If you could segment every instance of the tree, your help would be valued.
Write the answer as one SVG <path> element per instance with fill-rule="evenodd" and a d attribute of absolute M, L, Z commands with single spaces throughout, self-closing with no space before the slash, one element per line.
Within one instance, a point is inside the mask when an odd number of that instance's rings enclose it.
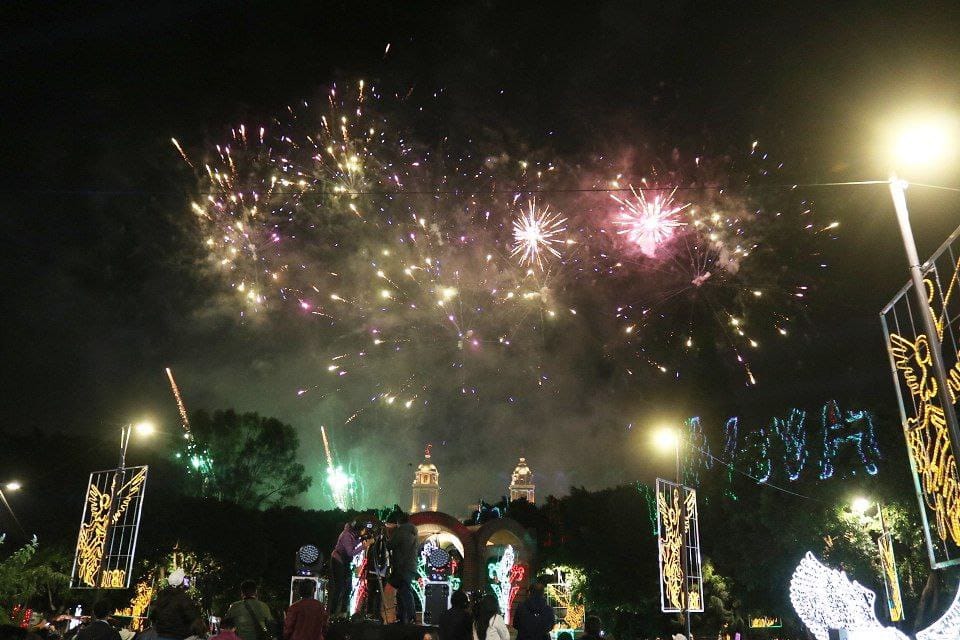
<path fill-rule="evenodd" d="M 280 506 L 309 488 L 313 478 L 306 476 L 304 466 L 296 461 L 299 440 L 293 427 L 274 418 L 261 417 L 256 413 L 238 413 L 232 410 L 209 412 L 200 411 L 191 416 L 191 427 L 194 438 L 187 450 L 179 455 L 185 460 L 190 478 L 188 493 L 204 497 L 211 497 L 258 509 Z"/>
<path fill-rule="evenodd" d="M 38 543 L 35 536 L 30 542 L 15 551 L 8 557 L 0 561 L 0 623 L 9 622 L 10 611 L 17 605 L 33 606 L 34 599 L 42 597 L 44 601 L 36 603 L 53 610 L 68 590 L 69 582 L 68 572 L 70 559 L 66 554 L 57 552 L 44 554 L 38 553 Z M 0 536 L 0 544 L 4 538 Z"/>

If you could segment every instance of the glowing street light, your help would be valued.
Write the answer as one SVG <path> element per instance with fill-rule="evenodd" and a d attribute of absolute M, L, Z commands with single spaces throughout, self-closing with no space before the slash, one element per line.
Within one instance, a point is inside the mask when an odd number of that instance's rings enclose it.
<path fill-rule="evenodd" d="M 658 449 L 664 452 L 677 449 L 679 442 L 679 438 L 676 430 L 669 427 L 662 427 L 655 432 L 654 437 L 654 442 Z"/>
<path fill-rule="evenodd" d="M 138 436 L 146 437 L 155 433 L 156 429 L 154 424 L 148 420 L 144 420 L 136 423 L 129 423 L 121 428 L 120 456 L 118 465 L 118 469 L 121 470 L 125 468 L 125 459 L 127 450 L 132 433 L 135 431 Z"/>
<path fill-rule="evenodd" d="M 871 505 L 871 500 L 861 496 L 854 499 L 851 504 L 851 511 L 855 514 L 862 517 Z"/>
<path fill-rule="evenodd" d="M 932 168 L 947 161 L 956 149 L 955 139 L 957 132 L 957 124 L 954 119 L 944 114 L 922 113 L 914 113 L 890 127 L 889 140 L 889 151 L 893 165 L 902 169 L 917 168 Z"/>
<path fill-rule="evenodd" d="M 908 183 L 892 173 L 888 182 L 907 258 L 913 291 L 923 323 L 923 330 L 927 338 L 932 365 L 938 384 L 936 384 L 938 399 L 945 415 L 952 452 L 960 452 L 960 432 L 949 386 L 946 382 L 948 378 L 939 335 L 927 295 L 927 289 L 924 283 L 925 266 L 920 262 L 910 221 L 905 194 Z M 903 125 L 894 139 L 893 152 L 897 155 L 893 158 L 894 166 L 906 167 L 940 162 L 956 147 L 952 142 L 956 128 L 955 119 L 925 117 Z"/>
<path fill-rule="evenodd" d="M 156 430 L 155 426 L 152 422 L 148 421 L 142 421 L 134 425 L 134 429 L 139 436 L 149 436 L 154 434 Z"/>
<path fill-rule="evenodd" d="M 681 437 L 679 429 L 665 426 L 658 429 L 654 434 L 654 442 L 657 448 L 665 453 L 673 449 L 675 457 L 676 482 L 681 493 L 680 506 L 680 514 L 681 532 L 685 530 L 687 518 L 686 511 L 686 502 L 681 474 L 680 453 Z M 686 637 L 691 639 L 690 626 L 689 595 L 688 574 L 687 544 L 685 540 L 680 546 L 680 558 L 683 592 L 683 605 L 682 609 L 686 626 Z"/>
<path fill-rule="evenodd" d="M 3 485 L 3 487 L 0 491 L 0 502 L 2 502 L 10 514 L 16 524 L 22 535 L 27 536 L 20 522 L 13 509 L 9 503 L 3 489 L 5 489 L 9 492 L 14 492 L 20 490 L 22 485 L 16 481 L 10 481 Z"/>

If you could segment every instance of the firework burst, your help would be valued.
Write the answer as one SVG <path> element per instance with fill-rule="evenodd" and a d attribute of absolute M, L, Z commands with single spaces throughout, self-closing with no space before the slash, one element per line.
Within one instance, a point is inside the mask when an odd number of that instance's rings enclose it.
<path fill-rule="evenodd" d="M 611 194 L 611 198 L 622 206 L 613 222 L 620 227 L 616 233 L 625 236 L 628 241 L 637 246 L 644 255 L 651 258 L 655 257 L 658 249 L 672 238 L 679 229 L 687 224 L 678 219 L 678 214 L 691 204 L 674 204 L 675 187 L 670 193 L 659 191 L 652 198 L 648 198 L 642 188 L 639 192 L 631 185 L 632 200 L 622 198 L 616 194 Z"/>
<path fill-rule="evenodd" d="M 534 199 L 528 203 L 528 209 L 513 221 L 513 234 L 514 242 L 511 256 L 519 259 L 521 266 L 531 266 L 535 265 L 542 270 L 544 266 L 545 254 L 548 253 L 559 259 L 561 254 L 557 247 L 563 244 L 564 240 L 559 237 L 566 229 L 565 225 L 566 219 L 558 212 L 551 212 L 548 205 L 539 210 Z"/>

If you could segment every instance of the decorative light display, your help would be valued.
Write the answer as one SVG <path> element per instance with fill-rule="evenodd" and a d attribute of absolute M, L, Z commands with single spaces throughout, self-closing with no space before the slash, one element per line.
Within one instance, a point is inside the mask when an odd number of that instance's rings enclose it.
<path fill-rule="evenodd" d="M 873 476 L 878 472 L 874 461 L 880 457 L 879 447 L 875 435 L 871 417 L 866 411 L 857 411 L 841 412 L 836 401 L 831 400 L 823 407 L 822 418 L 823 451 L 820 478 L 827 479 L 833 476 L 835 470 L 833 462 L 841 448 L 845 445 L 854 447 L 867 472 Z"/>
<path fill-rule="evenodd" d="M 548 570 L 553 575 L 554 581 L 546 585 L 545 594 L 555 610 L 555 621 L 554 631 L 566 629 L 576 630 L 582 629 L 585 616 L 585 606 L 580 595 L 580 588 L 584 579 L 583 573 L 576 569 L 565 566 L 555 566 Z"/>
<path fill-rule="evenodd" d="M 941 618 L 936 621 L 927 628 L 916 633 L 917 640 L 954 640 L 960 636 L 960 588 L 958 592 L 950 606 Z"/>
<path fill-rule="evenodd" d="M 656 486 L 657 503 L 659 568 L 660 574 L 661 610 L 666 613 L 687 612 L 703 612 L 702 581 L 696 494 L 692 489 L 658 478 Z M 686 547 L 686 569 L 682 565 L 683 547 Z M 684 581 L 686 581 L 686 593 L 688 600 L 684 602 Z"/>
<path fill-rule="evenodd" d="M 652 536 L 658 536 L 657 514 L 657 508 L 656 493 L 647 486 L 641 482 L 637 482 L 637 486 L 638 490 L 643 497 L 647 505 L 648 517 L 650 521 Z"/>
<path fill-rule="evenodd" d="M 894 552 L 892 534 L 885 531 L 878 540 L 879 555 L 887 600 L 888 611 L 892 622 L 902 621 L 903 617 L 903 607 L 902 596 L 898 572 Z"/>
<path fill-rule="evenodd" d="M 770 456 L 770 435 L 767 428 L 762 425 L 746 434 L 744 451 L 748 462 L 748 473 L 759 482 L 766 482 L 771 478 L 773 465 Z"/>
<path fill-rule="evenodd" d="M 421 590 L 425 589 L 426 582 L 447 582 L 450 586 L 450 594 L 459 589 L 462 583 L 459 573 L 462 561 L 462 556 L 459 549 L 441 547 L 441 539 L 436 535 L 428 537 L 422 545 L 418 559 L 418 580 Z"/>
<path fill-rule="evenodd" d="M 33 609 L 17 603 L 12 609 L 11 616 L 12 621 L 18 626 L 23 629 L 29 628 L 33 613 Z"/>
<path fill-rule="evenodd" d="M 752 629 L 761 629 L 782 628 L 783 624 L 781 618 L 773 616 L 758 616 L 749 618 L 749 627 Z"/>
<path fill-rule="evenodd" d="M 143 466 L 91 473 L 89 480 L 71 577 L 71 588 L 129 588 L 148 468 Z"/>
<path fill-rule="evenodd" d="M 351 561 L 350 569 L 351 573 L 351 588 L 349 604 L 349 611 L 350 615 L 356 614 L 360 609 L 367 594 L 367 555 L 366 550 L 362 550 L 355 555 Z"/>
<path fill-rule="evenodd" d="M 489 564 L 488 575 L 491 588 L 498 601 L 500 609 L 508 625 L 512 622 L 512 604 L 519 590 L 526 573 L 526 567 L 516 561 L 516 555 L 512 545 L 507 545 L 500 559 Z"/>
<path fill-rule="evenodd" d="M 960 563 L 960 482 L 955 454 L 950 443 L 948 419 L 955 419 L 955 407 L 960 391 L 960 354 L 955 351 L 960 339 L 960 327 L 953 325 L 960 314 L 960 259 L 960 228 L 958 228 L 924 265 L 924 282 L 928 307 L 923 309 L 915 301 L 912 283 L 905 286 L 881 311 L 881 318 L 888 345 L 890 364 L 895 377 L 902 422 L 923 521 L 930 562 L 933 568 L 943 568 Z M 939 380 L 933 365 L 933 354 L 921 314 L 931 313 L 941 343 L 946 379 Z M 945 385 L 950 401 L 947 407 L 940 396 L 943 389 Z"/>
<path fill-rule="evenodd" d="M 807 412 L 797 409 L 791 409 L 786 419 L 773 418 L 773 429 L 781 438 L 784 451 L 784 470 L 788 479 L 794 481 L 799 479 L 808 457 L 807 442 L 807 433 L 804 424 Z"/>
<path fill-rule="evenodd" d="M 907 636 L 894 628 L 881 625 L 876 616 L 874 606 L 876 596 L 873 591 L 848 578 L 844 572 L 831 569 L 821 563 L 808 551 L 792 575 L 790 589 L 790 600 L 797 614 L 817 640 L 829 640 L 829 629 L 842 629 L 866 638 L 878 640 L 907 640 Z"/>
<path fill-rule="evenodd" d="M 142 631 L 145 627 L 146 617 L 147 611 L 155 593 L 153 586 L 148 581 L 142 581 L 137 583 L 135 593 L 127 608 L 115 610 L 114 615 L 128 617 L 131 619 L 131 628 L 135 631 Z"/>
<path fill-rule="evenodd" d="M 789 410 L 785 417 L 773 417 L 768 424 L 743 432 L 739 417 L 731 417 L 726 421 L 723 431 L 723 462 L 727 465 L 742 469 L 761 482 L 782 478 L 796 481 L 815 472 L 820 480 L 833 478 L 837 474 L 836 460 L 848 450 L 856 451 L 860 467 L 848 471 L 855 476 L 859 470 L 871 475 L 876 475 L 881 455 L 871 413 L 862 410 L 842 411 L 836 401 L 832 400 L 825 403 L 821 411 L 819 438 L 808 438 L 807 412 L 795 408 Z M 699 417 L 692 417 L 686 421 L 690 455 L 686 456 L 683 475 L 686 482 L 698 487 L 701 470 L 711 469 L 714 458 Z M 820 460 L 819 470 L 815 471 L 807 464 L 811 459 Z M 811 441 L 820 446 L 814 451 L 810 450 Z"/>

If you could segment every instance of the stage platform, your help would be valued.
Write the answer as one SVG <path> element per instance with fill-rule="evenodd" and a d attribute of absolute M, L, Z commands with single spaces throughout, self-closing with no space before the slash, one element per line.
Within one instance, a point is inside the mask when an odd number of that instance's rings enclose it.
<path fill-rule="evenodd" d="M 433 640 L 437 640 L 436 627 L 417 625 L 404 625 L 392 623 L 388 624 L 378 624 L 366 622 L 343 622 L 331 624 L 325 640 L 425 640 L 425 636 L 429 634 Z"/>

